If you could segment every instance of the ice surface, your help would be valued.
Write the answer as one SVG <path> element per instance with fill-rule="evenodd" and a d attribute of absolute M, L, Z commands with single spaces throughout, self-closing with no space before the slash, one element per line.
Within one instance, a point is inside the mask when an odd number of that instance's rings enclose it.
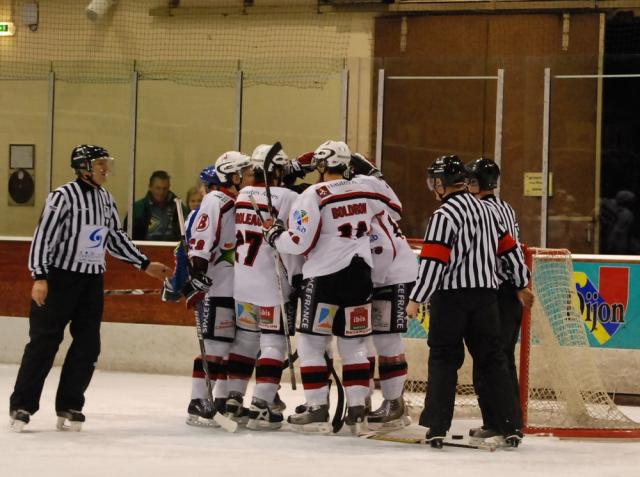
<path fill-rule="evenodd" d="M 358 477 L 381 476 L 425 477 L 570 476 L 591 477 L 640 475 L 640 442 L 586 442 L 528 436 L 521 447 L 514 451 L 499 450 L 491 452 L 452 448 L 433 450 L 425 446 L 369 441 L 349 436 L 306 436 L 283 430 L 274 432 L 255 432 L 242 429 L 236 434 L 228 434 L 221 430 L 188 427 L 184 422 L 190 391 L 190 377 L 106 372 L 97 371 L 87 395 L 85 410 L 87 421 L 81 433 L 55 431 L 54 397 L 60 369 L 54 367 L 47 381 L 41 401 L 42 407 L 22 434 L 11 433 L 6 423 L 0 435 L 0 476 L 173 476 L 224 477 L 319 476 L 326 477 L 349 476 Z M 15 365 L 0 365 L 0 389 L 5 397 L 6 409 L 17 371 Z M 280 393 L 289 407 L 286 414 L 304 400 L 302 390 L 292 391 L 287 382 Z M 453 432 L 464 433 L 478 422 L 455 420 Z M 640 420 L 640 408 L 624 408 L 625 413 Z"/>

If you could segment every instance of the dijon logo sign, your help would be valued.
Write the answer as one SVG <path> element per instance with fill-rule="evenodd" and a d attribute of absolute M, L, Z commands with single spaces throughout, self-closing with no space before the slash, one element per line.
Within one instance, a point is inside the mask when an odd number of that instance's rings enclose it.
<path fill-rule="evenodd" d="M 629 293 L 629 278 L 630 272 L 629 267 L 599 266 L 597 270 L 597 276 L 580 271 L 574 272 L 578 303 L 577 304 L 588 331 L 600 345 L 604 345 L 625 326 L 628 307 Z"/>

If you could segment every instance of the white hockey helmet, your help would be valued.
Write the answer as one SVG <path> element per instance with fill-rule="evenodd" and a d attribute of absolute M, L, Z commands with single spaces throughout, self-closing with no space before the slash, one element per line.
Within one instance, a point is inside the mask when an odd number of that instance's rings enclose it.
<path fill-rule="evenodd" d="M 256 172 L 260 172 L 264 170 L 264 164 L 266 156 L 269 151 L 272 147 L 272 145 L 262 144 L 255 148 L 251 156 L 251 164 Z M 281 149 L 272 159 L 272 164 L 275 166 L 283 166 L 287 165 L 290 161 L 288 155 Z"/>
<path fill-rule="evenodd" d="M 349 168 L 351 159 L 351 151 L 345 142 L 329 140 L 318 147 L 314 152 L 312 163 L 317 166 L 321 161 L 325 162 L 327 169 L 339 168 L 345 170 Z"/>
<path fill-rule="evenodd" d="M 234 151 L 227 151 L 218 158 L 215 163 L 216 174 L 220 180 L 221 183 L 226 184 L 230 183 L 231 176 L 235 173 L 240 173 L 241 170 L 251 165 L 251 160 L 249 156 L 240 152 Z"/>

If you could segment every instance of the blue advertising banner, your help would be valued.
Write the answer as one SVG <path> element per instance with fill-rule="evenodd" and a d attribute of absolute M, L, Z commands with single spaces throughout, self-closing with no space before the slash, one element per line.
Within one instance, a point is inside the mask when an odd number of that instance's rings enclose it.
<path fill-rule="evenodd" d="M 640 349 L 640 264 L 632 264 L 601 262 L 586 262 L 574 261 L 574 278 L 576 285 L 578 303 L 574 305 L 580 310 L 587 330 L 591 346 L 601 348 L 611 348 Z"/>
<path fill-rule="evenodd" d="M 597 348 L 640 349 L 640 264 L 634 263 L 578 261 L 573 262 L 576 293 L 573 305 L 581 313 L 591 346 Z M 426 339 L 429 325 L 429 315 L 421 312 L 417 320 L 410 320 L 406 337 Z"/>

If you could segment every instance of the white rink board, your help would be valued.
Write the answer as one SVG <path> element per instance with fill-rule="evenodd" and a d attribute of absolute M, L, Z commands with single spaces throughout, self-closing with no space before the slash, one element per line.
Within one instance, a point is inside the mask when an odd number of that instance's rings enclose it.
<path fill-rule="evenodd" d="M 181 326 L 102 323 L 102 349 L 97 368 L 102 370 L 170 374 L 189 376 L 192 370 L 193 359 L 199 352 L 195 328 Z M 636 394 L 640 395 L 640 351 L 619 349 L 591 349 L 608 392 Z M 28 337 L 28 320 L 24 318 L 0 317 L 0 363 L 19 363 Z M 411 379 L 426 379 L 426 371 L 428 352 L 426 340 L 406 339 L 406 345 Z M 54 364 L 61 366 L 70 338 L 67 328 L 64 342 Z M 461 373 L 470 374 L 470 358 L 465 360 Z M 336 366 L 340 365 L 339 356 L 335 352 Z M 284 371 L 283 379 L 288 380 L 288 371 Z M 299 372 L 296 366 L 296 371 L 300 382 Z M 292 345 L 295 350 L 295 337 Z"/>
<path fill-rule="evenodd" d="M 425 446 L 369 441 L 350 436 L 302 436 L 288 431 L 256 432 L 241 430 L 236 434 L 228 434 L 221 430 L 193 428 L 183 424 L 190 391 L 190 378 L 183 377 L 98 371 L 87 394 L 85 410 L 87 421 L 82 433 L 56 432 L 53 402 L 60 368 L 54 368 L 47 381 L 41 402 L 42 408 L 22 434 L 10 433 L 5 425 L 0 433 L 0 448 L 4 457 L 0 476 L 94 477 L 109 476 L 281 477 L 333 477 L 412 476 L 441 477 L 560 476 L 591 477 L 635 475 L 640 464 L 640 442 L 592 442 L 561 440 L 553 438 L 527 437 L 521 447 L 514 451 L 499 450 L 494 452 L 449 448 L 433 450 Z M 17 371 L 16 365 L 0 365 L 0 393 L 8 399 Z M 290 409 L 303 400 L 301 391 L 292 391 L 285 385 L 282 394 Z M 454 431 L 462 433 L 477 423 L 469 421 L 454 421 Z M 624 408 L 632 416 L 640 420 L 640 408 Z"/>

